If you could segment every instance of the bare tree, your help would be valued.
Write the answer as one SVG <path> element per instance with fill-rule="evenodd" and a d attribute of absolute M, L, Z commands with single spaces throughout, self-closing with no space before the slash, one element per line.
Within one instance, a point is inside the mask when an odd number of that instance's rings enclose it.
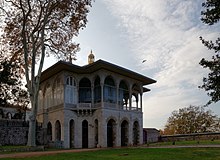
<path fill-rule="evenodd" d="M 27 88 L 31 103 L 31 113 L 29 125 L 28 146 L 36 146 L 36 141 L 35 129 L 36 127 L 36 117 L 38 105 L 38 99 L 39 85 L 45 56 L 54 55 L 56 58 L 65 60 L 71 56 L 74 56 L 79 49 L 79 44 L 73 43 L 73 38 L 79 34 L 79 30 L 85 27 L 87 22 L 87 15 L 91 6 L 91 0 L 4 0 L 0 7 L 2 12 L 0 13 L 5 15 L 1 16 L 2 22 L 2 34 L 0 44 L 4 46 L 2 49 L 2 53 L 7 53 L 9 57 L 13 57 L 21 66 L 21 70 L 25 75 L 27 83 Z M 38 61 L 39 68 L 35 68 Z"/>

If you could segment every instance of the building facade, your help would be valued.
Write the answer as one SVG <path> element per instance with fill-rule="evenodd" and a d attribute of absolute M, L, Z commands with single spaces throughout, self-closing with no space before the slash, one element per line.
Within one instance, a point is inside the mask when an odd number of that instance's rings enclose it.
<path fill-rule="evenodd" d="M 143 128 L 143 141 L 145 144 L 149 143 L 147 144 L 151 143 L 154 143 L 159 141 L 160 133 L 160 131 L 155 128 Z"/>
<path fill-rule="evenodd" d="M 151 90 L 144 87 L 142 87 L 156 82 L 156 81 L 147 77 L 108 62 L 102 60 L 94 61 L 94 56 L 89 55 L 89 64 L 84 66 L 78 66 L 71 63 L 60 61 L 42 73 L 40 87 L 37 121 L 43 124 L 43 128 L 45 129 L 45 142 L 59 145 L 64 148 L 84 148 L 107 147 L 112 147 L 138 145 L 143 143 L 143 114 L 142 110 L 143 106 L 142 101 L 142 97 L 144 93 Z"/>

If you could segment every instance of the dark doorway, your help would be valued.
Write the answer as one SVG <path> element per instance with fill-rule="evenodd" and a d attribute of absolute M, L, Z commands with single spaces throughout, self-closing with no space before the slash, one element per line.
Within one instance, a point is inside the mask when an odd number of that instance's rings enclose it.
<path fill-rule="evenodd" d="M 139 133 L 140 135 L 139 131 L 140 132 L 139 128 L 139 124 L 136 120 L 133 125 L 133 145 L 138 145 L 139 143 Z"/>
<path fill-rule="evenodd" d="M 47 142 L 51 142 L 52 140 L 52 124 L 49 122 L 47 125 Z"/>
<path fill-rule="evenodd" d="M 71 120 L 69 125 L 69 129 L 70 143 L 70 148 L 74 148 L 74 120 Z"/>
<path fill-rule="evenodd" d="M 57 141 L 61 141 L 61 125 L 59 120 L 57 120 L 55 124 L 55 140 Z"/>
<path fill-rule="evenodd" d="M 115 121 L 112 119 L 108 121 L 107 126 L 107 147 L 113 147 L 114 146 L 115 136 L 115 126 L 114 128 L 115 124 Z"/>
<path fill-rule="evenodd" d="M 88 148 L 88 123 L 85 119 L 82 123 L 82 148 Z"/>
<path fill-rule="evenodd" d="M 96 118 L 95 123 L 95 146 L 99 145 L 98 144 L 98 120 Z"/>
<path fill-rule="evenodd" d="M 121 146 L 128 146 L 128 122 L 124 120 L 121 125 Z"/>

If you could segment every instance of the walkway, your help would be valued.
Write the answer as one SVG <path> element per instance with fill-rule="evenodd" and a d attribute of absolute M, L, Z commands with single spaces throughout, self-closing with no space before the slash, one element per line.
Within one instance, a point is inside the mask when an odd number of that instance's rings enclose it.
<path fill-rule="evenodd" d="M 93 149 L 79 149 L 63 150 L 48 151 L 44 151 L 28 152 L 17 153 L 1 154 L 0 152 L 0 159 L 3 158 L 22 158 L 38 156 L 51 155 L 57 154 L 60 153 L 73 153 L 82 152 L 93 151 L 100 150 L 100 148 L 98 149 L 99 148 L 95 148 Z"/>

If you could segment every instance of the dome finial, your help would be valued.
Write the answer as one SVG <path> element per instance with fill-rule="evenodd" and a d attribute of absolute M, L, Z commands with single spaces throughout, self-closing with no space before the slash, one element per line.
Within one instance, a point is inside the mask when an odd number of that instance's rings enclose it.
<path fill-rule="evenodd" d="M 92 54 L 92 49 L 88 57 L 88 64 L 90 64 L 94 62 L 95 61 L 95 57 L 93 53 Z"/>

